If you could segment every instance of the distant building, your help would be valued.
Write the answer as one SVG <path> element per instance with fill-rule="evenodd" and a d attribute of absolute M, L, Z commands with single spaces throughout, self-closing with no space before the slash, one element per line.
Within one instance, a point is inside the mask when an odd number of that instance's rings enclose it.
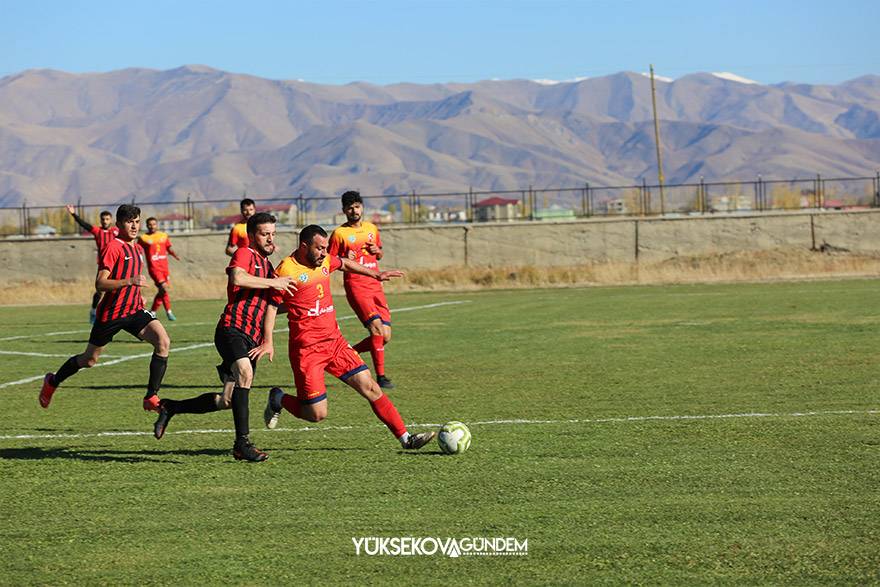
<path fill-rule="evenodd" d="M 617 199 L 612 199 L 605 202 L 605 211 L 607 215 L 624 215 L 628 213 L 628 207 L 624 199 L 619 198 Z"/>
<path fill-rule="evenodd" d="M 747 211 L 752 210 L 752 197 L 744 195 L 724 195 L 710 198 L 710 209 L 715 212 L 724 212 Z"/>
<path fill-rule="evenodd" d="M 476 221 L 484 222 L 489 221 L 512 221 L 519 218 L 519 200 L 499 197 L 495 196 L 479 201 L 474 204 L 474 216 Z"/>
<path fill-rule="evenodd" d="M 574 211 L 555 204 L 554 204 L 546 208 L 541 208 L 536 211 L 534 216 L 536 220 L 558 220 L 575 219 L 576 216 Z"/>
<path fill-rule="evenodd" d="M 256 207 L 256 211 L 269 213 L 276 217 L 278 224 L 287 224 L 292 225 L 296 224 L 297 210 L 296 204 L 278 203 L 279 204 L 259 205 Z M 212 218 L 212 224 L 214 229 L 224 231 L 229 230 L 242 219 L 240 213 L 235 213 L 237 214 Z"/>
<path fill-rule="evenodd" d="M 185 232 L 193 229 L 193 220 L 182 214 L 173 213 L 168 215 L 158 216 L 156 218 L 159 232 L 160 231 L 171 233 L 174 232 Z"/>

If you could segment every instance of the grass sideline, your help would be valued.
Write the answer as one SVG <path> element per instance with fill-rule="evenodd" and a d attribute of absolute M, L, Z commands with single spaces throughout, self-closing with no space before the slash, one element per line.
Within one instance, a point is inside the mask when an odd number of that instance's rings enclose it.
<path fill-rule="evenodd" d="M 390 394 L 408 423 L 470 422 L 475 442 L 467 454 L 450 458 L 436 452 L 402 453 L 362 400 L 330 378 L 330 418 L 310 427 L 284 413 L 278 432 L 258 427 L 266 388 L 291 385 L 283 335 L 279 333 L 276 361 L 260 365 L 251 402 L 253 437 L 272 457 L 260 466 L 234 462 L 228 454 L 231 428 L 229 412 L 176 418 L 162 442 L 147 436 L 97 436 L 102 432 L 149 432 L 153 418 L 139 410 L 147 358 L 82 372 L 61 388 L 48 411 L 36 404 L 37 383 L 4 387 L 0 454 L 0 584 L 363 584 L 460 582 L 469 584 L 718 583 L 866 584 L 880 582 L 880 510 L 878 452 L 880 370 L 876 358 L 879 281 L 867 281 L 548 289 L 393 295 L 393 309 L 457 301 L 469 303 L 397 313 L 387 363 L 398 388 Z M 0 308 L 4 328 L 0 349 L 62 356 L 2 355 L 0 384 L 53 369 L 85 344 L 85 307 L 52 306 L 41 308 Z M 357 557 L 351 539 L 364 536 L 511 537 L 529 540 L 527 557 Z M 163 395 L 184 398 L 214 388 L 215 351 L 210 346 L 172 354 Z M 168 326 L 177 348 L 210 341 L 221 301 L 177 303 L 179 321 Z M 146 352 L 123 333 L 107 352 L 117 356 Z M 359 340 L 364 330 L 351 318 L 340 322 L 349 341 Z M 738 414 L 710 419 L 618 419 Z M 351 314 L 338 294 L 339 315 Z"/>
<path fill-rule="evenodd" d="M 427 270 L 421 269 L 409 270 L 405 279 L 386 283 L 386 291 L 393 293 L 436 291 L 473 291 L 477 290 L 546 287 L 642 285 L 661 285 L 691 283 L 720 283 L 843 279 L 880 277 L 880 255 L 848 252 L 824 252 L 795 249 L 751 251 L 699 256 L 683 256 L 660 261 L 620 262 L 597 262 L 566 266 L 476 267 L 454 267 Z M 78 303 L 89 299 L 87 292 L 94 285 L 91 279 L 76 279 L 60 282 L 41 280 L 6 283 L 0 293 L 0 306 L 26 303 L 38 296 L 42 303 Z M 221 274 L 199 279 L 188 279 L 177 276 L 172 268 L 172 300 L 199 300 L 214 299 L 225 295 L 226 278 Z M 148 304 L 156 292 L 151 283 L 144 291 Z M 336 273 L 331 277 L 335 289 L 341 288 L 341 277 Z"/>

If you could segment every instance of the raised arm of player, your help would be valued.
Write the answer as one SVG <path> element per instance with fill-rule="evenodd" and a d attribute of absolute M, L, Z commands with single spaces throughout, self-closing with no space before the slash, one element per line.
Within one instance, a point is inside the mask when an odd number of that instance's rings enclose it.
<path fill-rule="evenodd" d="M 95 284 L 96 291 L 105 292 L 116 290 L 128 286 L 135 286 L 140 287 L 147 284 L 147 280 L 145 276 L 139 275 L 124 279 L 114 280 L 116 279 L 109 279 L 110 271 L 106 269 L 100 269 L 97 274 Z"/>
<path fill-rule="evenodd" d="M 273 334 L 277 312 L 277 306 L 269 302 L 264 314 L 263 327 L 263 340 L 261 344 L 248 352 L 249 358 L 256 363 L 263 355 L 267 355 L 270 362 L 273 361 L 274 355 Z"/>
<path fill-rule="evenodd" d="M 294 279 L 288 276 L 271 278 L 265 278 L 257 277 L 249 273 L 240 267 L 233 267 L 229 273 L 229 281 L 233 286 L 250 289 L 275 289 L 283 292 L 285 291 L 293 295 L 297 290 Z"/>
<path fill-rule="evenodd" d="M 76 214 L 75 209 L 73 205 L 68 204 L 66 207 L 67 211 L 71 214 L 76 222 L 86 231 L 90 232 L 93 230 L 93 226 L 85 221 L 80 217 Z"/>
<path fill-rule="evenodd" d="M 394 270 L 376 271 L 368 268 L 354 261 L 344 257 L 340 257 L 342 265 L 341 269 L 345 272 L 355 273 L 371 277 L 379 281 L 387 281 L 393 278 L 405 277 L 404 271 Z"/>

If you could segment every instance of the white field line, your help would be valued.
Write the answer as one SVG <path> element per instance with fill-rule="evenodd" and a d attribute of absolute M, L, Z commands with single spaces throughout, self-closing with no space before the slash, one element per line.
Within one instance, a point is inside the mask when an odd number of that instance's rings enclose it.
<path fill-rule="evenodd" d="M 151 357 L 153 353 L 152 351 L 147 353 L 143 353 L 135 355 L 125 356 L 108 361 L 96 364 L 92 369 L 110 366 L 135 359 Z M 42 380 L 45 374 L 42 374 L 10 382 L 0 383 L 1 388 Z M 213 346 L 213 342 L 208 343 L 199 343 L 183 347 L 173 348 L 169 352 L 180 352 Z"/>
<path fill-rule="evenodd" d="M 396 309 L 391 312 L 396 313 L 469 303 L 469 300 L 459 300 Z M 92 368 L 104 367 L 135 359 L 153 356 L 151 352 L 121 357 L 113 360 L 99 363 Z M 0 389 L 11 386 L 34 382 L 42 379 L 46 374 L 41 374 L 10 382 L 0 383 Z M 86 332 L 90 330 L 79 330 L 77 331 L 64 331 L 6 338 L 0 341 L 38 336 L 46 336 Z M 177 348 L 172 347 L 171 352 L 179 352 L 197 349 L 209 346 L 213 346 L 213 342 L 196 344 Z M 29 353 L 9 351 L 0 351 L 0 354 L 15 354 L 50 357 L 68 357 L 72 355 L 54 355 L 35 353 Z M 356 318 L 355 314 L 337 318 L 343 320 Z M 287 332 L 288 328 L 274 330 L 274 332 Z M 211 323 L 193 323 L 190 325 L 201 324 L 215 324 Z"/>
<path fill-rule="evenodd" d="M 25 356 L 48 357 L 61 357 L 66 358 L 72 355 L 68 354 L 55 354 L 34 352 L 16 351 L 0 350 L 0 355 L 16 355 Z M 117 355 L 112 355 L 102 354 L 102 357 L 114 357 Z"/>
<path fill-rule="evenodd" d="M 518 419 L 490 420 L 465 422 L 468 426 L 542 425 L 600 424 L 615 423 L 662 422 L 684 422 L 731 419 L 774 418 L 793 418 L 856 415 L 880 415 L 880 408 L 871 410 L 842 410 L 766 413 L 760 412 L 696 415 L 636 416 L 587 419 L 548 419 L 544 420 Z M 36 434 L 2 435 L 0 440 L 43 439 L 69 439 L 107 437 L 152 436 L 153 432 L 141 431 L 106 431 L 95 433 L 67 434 Z M 263 431 L 269 434 L 288 432 L 292 433 L 345 431 L 369 428 L 383 428 L 381 424 L 358 426 L 309 426 L 294 428 L 277 428 L 272 431 Z M 165 435 L 232 434 L 234 429 L 187 429 L 176 431 L 167 431 Z M 438 423 L 413 423 L 408 426 L 414 428 L 435 428 L 442 425 Z"/>

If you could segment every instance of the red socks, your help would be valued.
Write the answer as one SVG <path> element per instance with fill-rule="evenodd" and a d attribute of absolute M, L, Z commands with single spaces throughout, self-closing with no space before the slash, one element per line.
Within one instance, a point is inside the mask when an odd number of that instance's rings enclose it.
<path fill-rule="evenodd" d="M 282 398 L 281 403 L 286 410 L 291 413 L 296 417 L 302 419 L 302 412 L 299 401 L 296 397 L 285 393 Z"/>
<path fill-rule="evenodd" d="M 356 352 L 361 353 L 370 351 L 373 362 L 376 376 L 381 376 L 385 374 L 384 339 L 383 335 L 370 335 L 352 347 Z"/>
<path fill-rule="evenodd" d="M 154 313 L 161 306 L 163 306 L 166 312 L 170 310 L 170 297 L 167 291 L 166 291 L 161 294 L 157 293 L 153 300 L 151 309 Z"/>
<path fill-rule="evenodd" d="M 376 415 L 389 429 L 394 434 L 395 438 L 398 438 L 407 432 L 405 425 L 399 413 L 394 405 L 384 392 L 379 398 L 370 403 L 373 411 Z"/>

